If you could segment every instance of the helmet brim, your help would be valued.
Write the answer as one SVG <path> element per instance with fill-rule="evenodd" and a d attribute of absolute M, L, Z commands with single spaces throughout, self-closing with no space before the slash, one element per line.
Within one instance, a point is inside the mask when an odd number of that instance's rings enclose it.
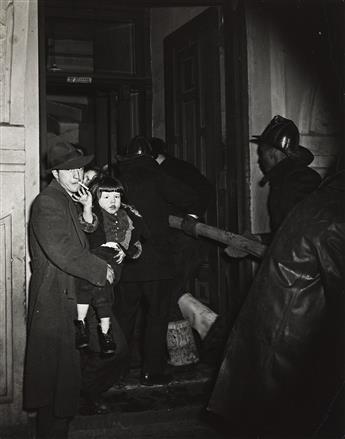
<path fill-rule="evenodd" d="M 144 153 L 145 154 L 137 154 L 121 155 L 117 155 L 116 157 L 119 162 L 121 162 L 137 160 L 144 157 L 149 157 L 153 158 L 152 155 Z"/>
<path fill-rule="evenodd" d="M 252 143 L 256 144 L 263 143 L 263 140 L 262 140 L 260 135 L 253 135 L 251 139 L 250 138 L 249 142 Z"/>
<path fill-rule="evenodd" d="M 253 138 L 249 140 L 250 143 L 257 144 L 262 144 L 264 143 L 271 147 L 283 151 L 281 152 L 286 152 L 282 149 L 278 148 L 270 143 L 268 143 L 265 139 L 258 135 L 259 136 L 253 136 Z M 297 154 L 303 152 L 303 153 L 308 152 L 310 152 L 307 148 L 301 145 L 297 145 L 295 151 L 287 150 L 292 154 L 294 154 L 296 152 Z"/>

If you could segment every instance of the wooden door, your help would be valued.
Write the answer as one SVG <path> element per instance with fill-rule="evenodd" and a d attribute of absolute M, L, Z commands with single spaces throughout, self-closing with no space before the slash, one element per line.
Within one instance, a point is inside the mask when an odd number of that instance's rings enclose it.
<path fill-rule="evenodd" d="M 166 108 L 166 121 L 167 143 L 173 150 L 174 155 L 193 164 L 216 186 L 216 155 L 221 142 L 220 121 L 219 68 L 218 39 L 218 13 L 217 8 L 210 8 L 167 37 L 164 42 L 164 48 Z M 219 279 L 219 257 L 217 248 L 214 244 L 205 242 L 205 258 L 192 289 L 195 296 L 217 309 L 221 302 L 218 289 Z M 217 207 L 215 202 L 208 210 L 206 222 L 217 226 Z"/>

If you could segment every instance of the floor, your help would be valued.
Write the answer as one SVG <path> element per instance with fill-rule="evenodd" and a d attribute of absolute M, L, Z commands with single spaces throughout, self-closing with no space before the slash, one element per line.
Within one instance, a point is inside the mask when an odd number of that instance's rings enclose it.
<path fill-rule="evenodd" d="M 212 427 L 202 420 L 198 409 L 191 407 L 182 407 L 184 408 L 150 410 L 141 412 L 128 413 L 122 413 L 98 416 L 97 423 L 90 419 L 76 420 L 70 431 L 69 439 L 108 439 L 112 438 L 121 439 L 187 439 L 191 438 L 198 439 L 225 439 L 226 436 L 219 433 Z"/>
<path fill-rule="evenodd" d="M 132 370 L 124 386 L 114 386 L 103 396 L 110 408 L 110 413 L 102 415 L 83 416 L 79 415 L 72 421 L 70 428 L 69 439 L 207 439 L 228 439 L 228 435 L 221 432 L 210 415 L 205 409 L 212 386 L 214 371 L 212 367 L 200 363 L 195 365 L 186 367 L 170 367 L 174 378 L 169 385 L 142 386 L 139 381 L 140 370 Z M 26 426 L 21 425 L 6 431 L 0 431 L 0 439 L 36 439 L 34 430 L 35 420 L 33 416 Z"/>
<path fill-rule="evenodd" d="M 200 364 L 187 368 L 173 368 L 174 379 L 168 386 L 154 386 L 150 387 L 139 385 L 139 371 L 133 370 L 125 386 L 121 388 L 115 387 L 109 390 L 105 397 L 113 412 L 105 415 L 79 416 L 72 422 L 69 439 L 106 439 L 110 438 L 123 439 L 187 439 L 191 438 L 200 439 L 222 439 L 227 437 L 218 431 L 211 423 L 207 422 L 207 414 L 205 408 L 212 383 L 212 377 L 213 371 L 207 366 Z"/>

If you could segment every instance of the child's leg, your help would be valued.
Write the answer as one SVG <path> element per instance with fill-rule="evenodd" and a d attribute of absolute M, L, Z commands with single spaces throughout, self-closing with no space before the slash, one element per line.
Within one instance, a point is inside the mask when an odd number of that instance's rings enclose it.
<path fill-rule="evenodd" d="M 98 291 L 94 295 L 92 301 L 92 305 L 95 309 L 100 322 L 99 331 L 101 351 L 105 354 L 109 355 L 114 353 L 116 349 L 116 345 L 113 339 L 111 326 L 110 317 L 112 313 L 112 305 L 113 287 L 108 284 L 102 288 L 98 288 Z"/>
<path fill-rule="evenodd" d="M 94 292 L 92 299 L 91 304 L 95 310 L 100 323 L 101 329 L 102 327 L 102 332 L 106 332 L 109 328 L 110 324 L 110 317 L 112 314 L 113 292 L 113 286 L 107 283 L 104 287 L 97 287 Z"/>
<path fill-rule="evenodd" d="M 116 344 L 114 341 L 112 331 L 112 327 L 110 321 L 110 317 L 99 317 L 100 322 L 99 327 L 100 346 L 103 353 L 104 354 L 110 355 L 114 354 L 114 353 L 116 349 Z"/>
<path fill-rule="evenodd" d="M 107 334 L 110 327 L 110 317 L 100 317 L 100 325 L 102 333 Z"/>
<path fill-rule="evenodd" d="M 89 343 L 89 334 L 88 327 L 86 319 L 87 311 L 88 313 L 89 304 L 79 304 L 78 302 L 77 307 L 77 320 L 75 320 L 76 332 L 76 346 L 78 349 L 82 349 L 87 347 Z"/>
<path fill-rule="evenodd" d="M 80 320 L 84 321 L 86 317 L 89 308 L 89 304 L 82 304 L 78 303 L 77 306 L 77 315 L 78 320 Z"/>
<path fill-rule="evenodd" d="M 83 349 L 87 347 L 89 343 L 89 333 L 87 321 L 86 317 L 88 312 L 89 306 L 91 302 L 92 297 L 92 293 L 95 287 L 92 284 L 85 280 L 80 279 L 77 283 L 77 288 L 76 292 L 77 300 L 77 318 L 74 322 L 76 329 L 76 345 L 78 349 Z"/>

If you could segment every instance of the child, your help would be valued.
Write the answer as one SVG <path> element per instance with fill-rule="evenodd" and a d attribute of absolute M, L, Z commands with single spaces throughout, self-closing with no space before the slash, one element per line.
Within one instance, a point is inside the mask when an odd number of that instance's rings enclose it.
<path fill-rule="evenodd" d="M 83 230 L 87 233 L 91 251 L 102 259 L 106 260 L 113 269 L 115 276 L 114 284 L 118 283 L 121 275 L 123 261 L 125 257 L 135 259 L 139 257 L 142 251 L 142 247 L 139 238 L 144 235 L 144 224 L 139 213 L 130 206 L 122 203 L 121 199 L 124 193 L 124 189 L 120 181 L 107 176 L 103 176 L 92 180 L 92 186 L 89 190 L 82 186 L 74 200 L 82 204 L 83 210 L 79 218 Z M 78 303 L 77 307 L 78 317 L 76 321 L 77 335 L 77 347 L 80 349 L 88 346 L 88 332 L 85 320 L 90 304 L 94 307 L 100 321 L 99 329 L 100 343 L 103 354 L 114 354 L 116 347 L 113 338 L 110 321 L 112 302 L 113 287 L 107 283 L 105 287 L 97 287 L 85 281 L 80 280 L 77 296 Z"/>

